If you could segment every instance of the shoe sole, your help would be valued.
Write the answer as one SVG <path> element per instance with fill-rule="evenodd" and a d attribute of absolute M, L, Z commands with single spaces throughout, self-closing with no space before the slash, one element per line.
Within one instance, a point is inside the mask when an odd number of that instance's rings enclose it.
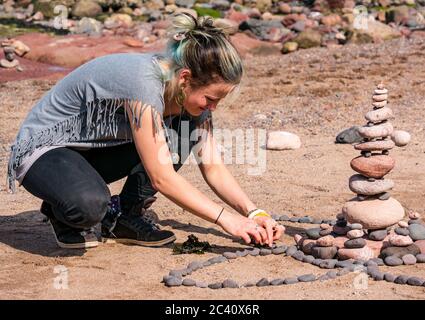
<path fill-rule="evenodd" d="M 164 245 L 175 241 L 177 237 L 173 236 L 163 240 L 159 241 L 148 241 L 150 242 L 131 239 L 116 239 L 106 238 L 102 237 L 102 242 L 106 244 L 114 244 L 118 243 L 123 244 L 131 244 L 149 247 L 159 247 Z"/>
<path fill-rule="evenodd" d="M 62 242 L 58 240 L 54 229 L 51 223 L 49 221 L 49 224 L 51 228 L 55 239 L 57 244 L 60 248 L 69 249 L 84 249 L 97 247 L 99 244 L 99 242 L 97 241 L 92 241 L 81 243 L 71 244 L 67 244 Z"/>

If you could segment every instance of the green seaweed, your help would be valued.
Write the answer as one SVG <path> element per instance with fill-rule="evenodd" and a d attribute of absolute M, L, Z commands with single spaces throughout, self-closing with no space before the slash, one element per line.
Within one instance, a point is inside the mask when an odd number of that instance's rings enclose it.
<path fill-rule="evenodd" d="M 203 242 L 200 242 L 196 236 L 192 234 L 188 235 L 188 240 L 181 244 L 174 244 L 173 250 L 173 254 L 189 254 L 193 253 L 198 254 L 203 254 L 207 251 L 211 251 L 212 247 L 207 241 Z"/>
<path fill-rule="evenodd" d="M 198 6 L 195 6 L 194 9 L 197 12 L 198 16 L 209 16 L 213 18 L 220 18 L 222 17 L 222 13 L 221 12 L 210 8 L 206 8 Z"/>

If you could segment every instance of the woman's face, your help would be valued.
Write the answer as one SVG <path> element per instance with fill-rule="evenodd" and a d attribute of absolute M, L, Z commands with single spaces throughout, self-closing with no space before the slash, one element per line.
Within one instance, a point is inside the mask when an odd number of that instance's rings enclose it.
<path fill-rule="evenodd" d="M 232 89 L 235 85 L 222 82 L 217 82 L 209 84 L 209 85 L 197 88 L 190 86 L 190 81 L 183 82 L 184 88 L 183 90 L 186 96 L 186 98 L 183 103 L 186 111 L 190 114 L 194 116 L 199 116 L 204 111 L 208 109 L 212 111 L 216 109 L 217 105 Z"/>

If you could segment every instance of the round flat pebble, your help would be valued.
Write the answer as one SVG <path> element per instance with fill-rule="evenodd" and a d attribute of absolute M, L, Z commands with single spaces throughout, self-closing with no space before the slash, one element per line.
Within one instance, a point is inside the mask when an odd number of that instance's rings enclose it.
<path fill-rule="evenodd" d="M 417 262 L 420 263 L 425 263 L 425 254 L 420 254 L 416 255 Z"/>
<path fill-rule="evenodd" d="M 243 286 L 244 287 L 252 287 L 256 285 L 255 281 L 248 281 L 250 282 L 246 282 Z"/>
<path fill-rule="evenodd" d="M 243 257 L 249 254 L 247 251 L 236 251 L 236 255 L 239 257 Z"/>
<path fill-rule="evenodd" d="M 271 217 L 273 220 L 278 221 L 280 216 L 276 214 L 272 214 Z"/>
<path fill-rule="evenodd" d="M 284 283 L 284 279 L 275 279 L 271 281 L 270 284 L 270 285 L 275 286 L 282 285 Z"/>
<path fill-rule="evenodd" d="M 260 287 L 267 286 L 270 284 L 267 278 L 263 278 L 257 282 L 256 286 Z"/>
<path fill-rule="evenodd" d="M 311 223 L 313 222 L 313 218 L 306 216 L 307 217 L 303 217 L 299 219 L 299 222 L 302 223 Z"/>
<path fill-rule="evenodd" d="M 295 223 L 299 222 L 299 218 L 297 217 L 292 217 L 288 220 L 291 222 Z"/>
<path fill-rule="evenodd" d="M 384 280 L 384 273 L 383 273 L 378 270 L 375 270 L 371 272 L 370 275 L 375 281 L 380 281 Z"/>
<path fill-rule="evenodd" d="M 371 240 L 376 241 L 380 241 L 384 240 L 388 233 L 387 230 L 376 230 L 370 233 L 369 232 L 368 238 Z"/>
<path fill-rule="evenodd" d="M 222 282 L 216 282 L 218 283 L 213 283 L 208 285 L 209 288 L 212 289 L 218 289 L 222 288 Z"/>
<path fill-rule="evenodd" d="M 410 236 L 414 241 L 419 240 L 425 240 L 425 226 L 424 226 L 421 224 L 410 224 L 408 228 L 410 235 Z"/>
<path fill-rule="evenodd" d="M 402 257 L 403 263 L 406 265 L 412 265 L 416 264 L 417 260 L 415 256 L 411 254 L 407 254 Z"/>
<path fill-rule="evenodd" d="M 183 276 L 182 271 L 183 270 L 171 270 L 169 273 L 169 275 L 173 277 L 180 278 Z M 186 275 L 185 273 L 184 275 Z"/>
<path fill-rule="evenodd" d="M 181 278 L 174 277 L 170 277 L 165 281 L 165 285 L 169 287 L 181 286 L 183 281 Z"/>
<path fill-rule="evenodd" d="M 297 252 L 298 250 L 296 246 L 292 246 L 288 247 L 286 251 L 286 255 L 291 256 Z"/>
<path fill-rule="evenodd" d="M 269 255 L 273 252 L 272 251 L 271 249 L 263 248 L 261 249 L 260 250 L 260 255 L 263 256 Z"/>
<path fill-rule="evenodd" d="M 323 220 L 319 218 L 314 218 L 312 223 L 314 224 L 318 224 L 318 225 L 323 223 Z"/>
<path fill-rule="evenodd" d="M 281 215 L 278 220 L 279 221 L 288 221 L 291 219 L 286 215 Z"/>
<path fill-rule="evenodd" d="M 353 230 L 362 230 L 363 228 L 363 226 L 359 223 L 354 223 L 350 225 L 350 228 Z"/>
<path fill-rule="evenodd" d="M 405 228 L 398 227 L 394 230 L 396 234 L 406 236 L 410 235 L 409 229 Z"/>
<path fill-rule="evenodd" d="M 203 263 L 198 261 L 194 261 L 192 262 L 188 265 L 188 269 L 191 269 L 193 271 L 197 271 L 195 270 L 202 269 L 203 267 Z"/>
<path fill-rule="evenodd" d="M 290 256 L 293 258 L 299 261 L 303 261 L 305 255 L 304 254 L 302 251 L 298 251 L 296 252 L 292 255 Z"/>
<path fill-rule="evenodd" d="M 322 229 L 319 233 L 320 236 L 322 237 L 327 236 L 332 234 L 333 232 L 332 228 L 327 228 L 329 229 Z"/>
<path fill-rule="evenodd" d="M 338 220 L 336 224 L 336 226 L 343 228 L 347 226 L 347 221 L 345 220 Z"/>
<path fill-rule="evenodd" d="M 335 266 L 338 261 L 339 260 L 333 259 L 328 259 L 323 261 L 319 264 L 320 269 L 321 268 L 327 269 L 331 269 L 335 268 Z"/>
<path fill-rule="evenodd" d="M 316 245 L 322 247 L 329 247 L 333 246 L 334 242 L 334 237 L 333 237 L 329 235 L 320 238 L 316 241 Z"/>
<path fill-rule="evenodd" d="M 405 275 L 400 275 L 398 276 L 397 276 L 394 282 L 394 283 L 401 284 L 406 284 L 409 278 L 409 276 Z"/>
<path fill-rule="evenodd" d="M 335 270 L 331 270 L 327 272 L 326 275 L 327 275 L 329 279 L 335 279 L 337 277 L 337 273 L 339 273 Z"/>
<path fill-rule="evenodd" d="M 366 262 L 366 266 L 377 266 L 379 265 L 375 262 L 376 261 L 370 260 Z"/>
<path fill-rule="evenodd" d="M 347 236 L 349 239 L 353 239 L 362 238 L 364 236 L 364 232 L 361 230 L 357 229 L 353 229 L 348 232 L 347 231 Z"/>
<path fill-rule="evenodd" d="M 295 284 L 299 282 L 298 278 L 296 277 L 291 277 L 289 278 L 285 278 L 283 283 L 288 285 L 293 284 Z"/>
<path fill-rule="evenodd" d="M 307 236 L 311 239 L 316 240 L 320 238 L 321 237 L 320 234 L 321 229 L 319 228 L 310 228 L 312 229 L 307 229 L 306 232 Z"/>
<path fill-rule="evenodd" d="M 194 286 L 196 285 L 196 281 L 192 279 L 188 278 L 185 278 L 182 283 L 184 287 L 185 286 Z"/>
<path fill-rule="evenodd" d="M 196 287 L 201 288 L 207 288 L 208 286 L 208 284 L 204 282 L 199 282 L 197 281 L 195 285 Z"/>
<path fill-rule="evenodd" d="M 369 259 L 377 263 L 378 266 L 382 266 L 385 265 L 383 259 L 379 258 L 371 258 L 373 259 Z"/>
<path fill-rule="evenodd" d="M 312 263 L 310 263 L 316 266 L 320 266 L 320 265 L 323 261 L 323 259 L 314 259 Z"/>
<path fill-rule="evenodd" d="M 287 249 L 287 246 L 283 245 L 272 249 L 272 254 L 278 255 L 281 254 L 285 253 Z"/>
<path fill-rule="evenodd" d="M 236 259 L 238 257 L 236 253 L 232 252 L 224 252 L 223 255 L 225 258 L 230 259 Z"/>
<path fill-rule="evenodd" d="M 336 263 L 336 267 L 341 268 L 348 268 L 352 266 L 353 264 L 353 262 L 349 260 L 342 260 L 344 261 L 339 261 Z"/>
<path fill-rule="evenodd" d="M 393 283 L 397 277 L 396 275 L 389 273 L 385 273 L 384 275 L 384 279 L 385 281 Z"/>
<path fill-rule="evenodd" d="M 311 264 L 315 259 L 312 255 L 305 255 L 303 259 L 303 262 Z"/>
<path fill-rule="evenodd" d="M 252 256 L 258 256 L 260 254 L 260 250 L 259 248 L 255 248 L 253 249 L 248 253 Z"/>
<path fill-rule="evenodd" d="M 237 288 L 239 287 L 238 283 L 233 280 L 229 279 L 227 279 L 223 281 L 222 286 L 224 288 Z"/>
<path fill-rule="evenodd" d="M 393 256 L 389 256 L 384 259 L 385 264 L 389 266 L 398 266 L 403 264 L 403 260 L 397 257 Z"/>
<path fill-rule="evenodd" d="M 362 248 L 366 246 L 366 240 L 362 238 L 358 238 L 356 239 L 346 240 L 348 241 L 344 242 L 344 246 L 347 248 L 353 249 L 356 248 Z"/>
<path fill-rule="evenodd" d="M 407 281 L 408 286 L 409 285 L 416 286 L 422 286 L 425 282 L 425 280 L 421 278 L 413 276 L 414 277 L 410 277 Z"/>
<path fill-rule="evenodd" d="M 313 274 L 305 274 L 307 275 L 302 275 L 298 277 L 298 280 L 301 282 L 308 282 L 315 281 L 317 279 L 315 275 Z"/>

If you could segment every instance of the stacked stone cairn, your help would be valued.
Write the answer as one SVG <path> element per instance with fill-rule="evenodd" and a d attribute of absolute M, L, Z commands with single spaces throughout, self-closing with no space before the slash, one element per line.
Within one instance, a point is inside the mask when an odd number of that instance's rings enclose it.
<path fill-rule="evenodd" d="M 1 44 L 4 54 L 4 58 L 0 60 L 0 67 L 8 69 L 16 68 L 17 71 L 23 71 L 23 69 L 20 65 L 19 60 L 15 58 L 17 55 L 23 57 L 30 50 L 25 44 L 18 40 L 10 39 L 5 39 Z"/>

